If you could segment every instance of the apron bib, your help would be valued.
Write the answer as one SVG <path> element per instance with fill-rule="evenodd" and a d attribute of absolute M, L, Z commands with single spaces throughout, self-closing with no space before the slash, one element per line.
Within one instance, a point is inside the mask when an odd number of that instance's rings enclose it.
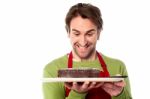
<path fill-rule="evenodd" d="M 86 98 L 84 99 L 111 99 L 111 96 L 107 93 L 101 88 L 96 88 L 91 90 L 90 90 L 86 96 Z M 100 71 L 100 72 L 99 76 L 102 77 L 109 77 L 110 76 L 108 71 L 107 68 L 107 67 L 101 55 L 97 52 L 96 51 L 99 61 L 100 65 L 101 64 L 103 71 Z M 73 62 L 72 60 L 73 58 L 72 52 L 70 52 L 68 60 L 68 68 L 72 68 Z M 70 91 L 70 89 L 66 88 L 66 97 L 69 95 Z"/>

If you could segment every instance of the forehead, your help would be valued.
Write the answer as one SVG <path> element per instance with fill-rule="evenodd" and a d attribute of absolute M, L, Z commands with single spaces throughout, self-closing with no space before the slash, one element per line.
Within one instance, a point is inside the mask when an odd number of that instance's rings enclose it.
<path fill-rule="evenodd" d="M 78 17 L 73 18 L 70 23 L 70 30 L 75 29 L 79 30 L 80 31 L 86 31 L 90 29 L 94 29 L 97 30 L 97 26 L 89 19 L 87 18 L 83 18 L 80 16 L 76 16 Z"/>

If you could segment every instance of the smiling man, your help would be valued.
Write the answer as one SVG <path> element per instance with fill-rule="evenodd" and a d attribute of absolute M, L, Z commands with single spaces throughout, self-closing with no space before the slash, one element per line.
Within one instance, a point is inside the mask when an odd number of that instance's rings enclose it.
<path fill-rule="evenodd" d="M 72 19 L 70 23 L 70 33 L 69 31 L 68 35 L 71 41 L 73 48 L 73 53 L 74 57 L 76 57 L 75 59 L 83 61 L 81 60 L 95 60 L 96 56 L 95 57 L 96 53 L 96 44 L 97 40 L 99 37 L 100 32 L 98 31 L 101 31 L 97 29 L 97 25 L 96 27 L 91 20 L 82 18 L 79 14 L 78 16 Z"/>
<path fill-rule="evenodd" d="M 116 74 L 128 76 L 126 68 L 123 62 L 119 60 L 108 57 L 97 51 L 96 48 L 97 40 L 99 39 L 103 24 L 103 22 L 99 8 L 90 4 L 80 3 L 78 3 L 70 8 L 70 9 L 66 16 L 66 29 L 72 46 L 72 50 L 70 53 L 63 56 L 59 58 L 54 60 L 45 66 L 44 71 L 44 77 L 57 77 L 58 74 L 57 71 L 62 68 L 81 68 L 79 67 L 85 68 L 83 67 L 97 68 L 101 71 L 102 77 L 107 77 L 116 75 Z M 72 82 L 72 84 L 65 82 L 67 83 L 43 83 L 43 85 L 44 99 L 131 99 L 131 96 L 129 80 L 128 78 L 123 81 L 117 82 L 109 82 L 111 83 L 101 82 L 98 83 L 94 82 L 89 82 L 85 81 L 82 85 L 75 82 Z"/>

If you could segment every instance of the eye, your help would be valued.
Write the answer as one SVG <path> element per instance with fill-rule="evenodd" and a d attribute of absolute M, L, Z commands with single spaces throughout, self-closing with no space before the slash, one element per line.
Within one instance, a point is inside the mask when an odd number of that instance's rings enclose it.
<path fill-rule="evenodd" d="M 77 32 L 72 33 L 76 36 L 79 36 L 81 34 Z"/>
<path fill-rule="evenodd" d="M 77 36 L 79 36 L 79 34 L 74 34 Z"/>
<path fill-rule="evenodd" d="M 94 34 L 92 33 L 88 33 L 87 36 L 92 36 Z"/>

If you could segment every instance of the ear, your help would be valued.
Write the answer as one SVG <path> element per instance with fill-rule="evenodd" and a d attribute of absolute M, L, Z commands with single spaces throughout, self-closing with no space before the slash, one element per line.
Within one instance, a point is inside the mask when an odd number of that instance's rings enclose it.
<path fill-rule="evenodd" d="M 97 40 L 99 40 L 100 36 L 101 30 L 98 30 Z"/>
<path fill-rule="evenodd" d="M 66 29 L 68 38 L 70 37 L 70 32 L 69 34 L 70 31 L 67 25 L 66 24 L 65 29 Z"/>
<path fill-rule="evenodd" d="M 70 38 L 70 34 L 68 30 L 67 34 L 68 38 Z"/>

